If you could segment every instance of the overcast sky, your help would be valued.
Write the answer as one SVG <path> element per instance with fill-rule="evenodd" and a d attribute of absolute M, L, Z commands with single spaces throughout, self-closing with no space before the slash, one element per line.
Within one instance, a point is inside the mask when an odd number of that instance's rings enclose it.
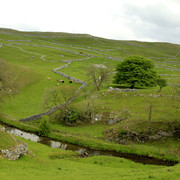
<path fill-rule="evenodd" d="M 26 31 L 48 31 L 59 32 L 80 33 L 84 33 L 106 38 L 122 40 L 160 41 L 170 42 L 180 44 L 180 0 L 0 0 L 0 27 L 3 27 Z"/>

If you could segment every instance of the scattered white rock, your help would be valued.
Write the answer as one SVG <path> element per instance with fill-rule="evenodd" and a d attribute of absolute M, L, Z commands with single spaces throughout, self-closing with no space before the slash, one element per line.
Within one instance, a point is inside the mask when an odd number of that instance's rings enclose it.
<path fill-rule="evenodd" d="M 5 127 L 0 127 L 0 131 L 6 132 L 5 131 Z"/>
<path fill-rule="evenodd" d="M 129 89 L 131 88 L 122 89 L 110 87 L 109 86 L 108 91 L 113 91 L 126 92 L 137 92 L 139 90 L 135 89 Z"/>
<path fill-rule="evenodd" d="M 105 65 L 101 64 L 94 64 L 95 67 L 102 68 L 107 68 Z"/>
<path fill-rule="evenodd" d="M 3 153 L 4 158 L 6 158 L 10 160 L 16 160 L 23 155 L 26 155 L 28 152 L 28 146 L 25 144 L 19 144 L 9 150 L 8 149 L 2 150 L 1 151 L 2 155 Z"/>

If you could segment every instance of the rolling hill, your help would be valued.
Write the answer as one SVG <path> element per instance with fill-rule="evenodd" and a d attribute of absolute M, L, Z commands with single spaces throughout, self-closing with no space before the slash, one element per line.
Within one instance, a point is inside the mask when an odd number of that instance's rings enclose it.
<path fill-rule="evenodd" d="M 65 141 L 94 149 L 110 150 L 119 152 L 123 152 L 178 161 L 180 161 L 179 133 L 180 131 L 180 106 L 180 45 L 162 42 L 152 42 L 126 41 L 107 39 L 96 37 L 86 34 L 76 34 L 53 32 L 28 32 L 18 31 L 10 29 L 0 28 L 0 62 L 5 62 L 7 67 L 6 71 L 13 71 L 13 75 L 9 77 L 17 79 L 17 93 L 3 96 L 0 106 L 0 120 L 5 123 L 30 131 L 38 132 L 38 125 L 40 121 L 40 115 L 47 111 L 51 123 L 52 131 L 49 136 L 51 138 Z M 88 69 L 93 65 L 107 67 L 113 74 L 118 63 L 130 55 L 136 55 L 143 56 L 153 61 L 155 65 L 155 69 L 161 77 L 167 80 L 168 86 L 164 88 L 160 94 L 157 87 L 148 88 L 144 87 L 136 87 L 139 89 L 134 92 L 122 91 L 120 92 L 107 90 L 110 87 L 118 87 L 112 83 L 113 77 L 112 73 L 108 82 L 104 83 L 102 89 L 98 92 L 94 91 L 92 84 L 89 84 Z M 119 166 L 125 165 L 125 169 L 121 168 L 121 172 L 125 171 L 132 174 L 132 176 L 127 178 L 127 174 L 122 174 L 124 179 L 132 178 L 134 163 L 127 161 L 104 157 L 94 157 L 80 160 L 76 159 L 54 160 L 56 170 L 53 170 L 52 160 L 49 159 L 49 153 L 60 153 L 49 149 L 29 142 L 30 146 L 37 156 L 37 158 L 26 157 L 21 160 L 18 170 L 17 177 L 19 178 L 24 165 L 29 170 L 37 173 L 33 176 L 38 179 L 38 170 L 33 169 L 33 164 L 40 166 L 39 172 L 42 176 L 44 170 L 42 165 L 47 163 L 52 172 L 58 173 L 57 169 L 62 161 L 63 169 L 68 169 L 68 163 L 72 164 L 71 171 L 82 179 L 87 178 L 86 173 L 89 166 L 92 170 L 97 167 L 95 178 L 99 179 L 103 178 L 103 172 L 108 176 L 104 179 L 118 179 L 120 175 L 116 176 Z M 53 88 L 57 88 L 62 86 L 66 87 L 68 92 L 72 87 L 77 94 L 76 98 L 70 104 L 81 112 L 87 107 L 94 107 L 95 118 L 99 120 L 91 122 L 84 122 L 75 126 L 68 126 L 62 123 L 59 119 L 59 107 L 51 111 L 43 107 L 44 102 L 47 95 Z M 141 178 L 146 179 L 153 178 L 158 179 L 158 172 L 155 167 L 138 165 L 135 179 Z M 174 179 L 178 178 L 179 163 L 169 171 L 167 168 L 160 168 L 160 178 Z M 121 120 L 112 124 L 107 123 L 110 118 L 120 118 Z M 18 121 L 32 116 L 34 121 L 20 122 Z M 10 163 L 8 162 L 3 166 L 5 170 L 4 175 L 9 171 L 8 167 Z M 84 175 L 80 175 L 81 173 L 78 168 L 83 167 Z M 30 169 L 25 165 L 26 161 L 31 163 Z M 52 173 L 45 173 L 49 178 Z M 74 80 L 73 83 L 69 83 L 70 78 Z M 61 177 L 67 176 L 65 171 Z M 11 168 L 17 165 L 14 162 Z M 1 164 L 5 161 L 0 159 Z M 104 166 L 107 172 L 103 171 Z M 125 85 L 119 87 L 123 89 Z M 98 174 L 98 169 L 102 174 Z M 155 175 L 150 175 L 152 171 Z M 93 178 L 92 174 L 89 179 Z M 143 168 L 146 172 L 142 172 Z"/>

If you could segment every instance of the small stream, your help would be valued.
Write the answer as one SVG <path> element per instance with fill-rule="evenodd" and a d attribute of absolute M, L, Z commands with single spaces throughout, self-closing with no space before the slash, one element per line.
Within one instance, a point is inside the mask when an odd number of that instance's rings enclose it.
<path fill-rule="evenodd" d="M 60 148 L 64 150 L 70 150 L 78 152 L 78 154 L 82 157 L 88 157 L 96 155 L 96 156 L 99 155 L 112 156 L 125 158 L 133 161 L 137 163 L 148 164 L 157 165 L 172 166 L 178 163 L 179 162 L 169 161 L 165 161 L 157 158 L 145 156 L 139 156 L 141 155 L 123 153 L 112 151 L 98 150 L 94 150 L 84 147 L 81 146 L 68 143 L 65 143 L 60 141 L 56 141 L 46 137 L 41 137 L 33 133 L 23 131 L 8 125 L 6 125 L 2 123 L 0 123 L 1 124 L 5 127 L 5 131 L 11 134 L 28 139 L 35 142 L 47 145 L 52 148 Z"/>

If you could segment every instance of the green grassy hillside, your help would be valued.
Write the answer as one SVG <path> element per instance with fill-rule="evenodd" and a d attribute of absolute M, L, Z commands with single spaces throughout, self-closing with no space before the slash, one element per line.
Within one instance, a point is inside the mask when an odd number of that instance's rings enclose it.
<path fill-rule="evenodd" d="M 12 116 L 17 119 L 26 117 L 33 114 L 42 112 L 41 106 L 43 93 L 46 89 L 57 85 L 56 79 L 65 79 L 52 72 L 52 69 L 63 65 L 62 60 L 75 60 L 92 56 L 92 58 L 84 61 L 75 61 L 67 68 L 62 69 L 61 71 L 67 74 L 80 79 L 81 80 L 87 80 L 86 71 L 87 67 L 93 64 L 102 64 L 114 70 L 119 60 L 123 59 L 130 54 L 135 54 L 142 55 L 153 60 L 155 62 L 157 71 L 168 80 L 168 83 L 177 85 L 180 84 L 179 72 L 180 64 L 179 45 L 167 43 L 154 43 L 131 41 L 119 41 L 104 39 L 85 35 L 79 36 L 81 35 L 62 33 L 51 33 L 29 32 L 22 32 L 6 29 L 0 29 L 0 42 L 2 45 L 0 49 L 0 58 L 10 63 L 16 67 L 23 68 L 23 71 L 32 71 L 32 78 L 35 73 L 36 77 L 40 77 L 36 83 L 30 84 L 23 88 L 22 89 L 20 94 L 16 96 L 9 102 L 2 107 L 1 112 Z M 171 88 L 167 87 L 167 92 L 171 91 Z M 13 107 L 13 105 L 15 101 L 16 107 Z M 50 76 L 51 80 L 47 80 Z M 31 95 L 27 95 L 29 91 Z"/>
<path fill-rule="evenodd" d="M 87 103 L 96 108 L 96 113 L 103 116 L 102 120 L 93 124 L 86 123 L 72 127 L 66 126 L 57 120 L 56 112 L 50 116 L 52 131 L 50 137 L 93 148 L 119 151 L 154 156 L 163 159 L 170 159 L 180 161 L 180 148 L 178 139 L 180 127 L 180 45 L 168 43 L 156 42 L 125 41 L 106 39 L 84 34 L 54 33 L 52 32 L 24 32 L 8 29 L 4 29 L 0 28 L 0 59 L 7 64 L 7 71 L 13 71 L 17 75 L 18 91 L 16 94 L 9 96 L 4 96 L 0 105 L 0 114 L 7 116 L 4 118 L 0 117 L 1 120 L 7 123 L 12 124 L 20 128 L 37 131 L 39 120 L 25 123 L 18 123 L 19 119 L 26 118 L 32 115 L 44 112 L 43 104 L 45 94 L 52 88 L 56 88 L 63 85 L 56 80 L 64 80 L 67 87 L 74 86 L 77 90 L 80 86 L 75 83 L 69 84 L 69 80 L 62 76 L 53 72 L 53 69 L 67 64 L 68 61 L 72 63 L 59 71 L 83 81 L 89 82 L 88 68 L 93 65 L 103 65 L 109 68 L 111 72 L 115 72 L 117 64 L 130 55 L 138 55 L 146 57 L 152 60 L 155 65 L 155 69 L 161 77 L 166 79 L 168 83 L 167 87 L 163 88 L 162 92 L 158 93 L 159 88 L 157 86 L 152 88 L 140 87 L 137 92 L 125 92 L 107 91 L 110 86 L 117 87 L 112 83 L 113 75 L 111 75 L 109 82 L 104 83 L 100 92 L 94 92 L 92 83 L 80 91 L 75 101 L 72 102 L 72 106 L 82 109 L 87 107 Z M 151 178 L 158 179 L 178 179 L 178 175 L 179 165 L 171 168 L 141 165 L 117 158 L 95 157 L 85 159 L 57 160 L 52 160 L 47 157 L 52 150 L 30 142 L 29 145 L 37 154 L 37 158 L 25 157 L 19 162 L 16 175 L 17 179 L 21 179 L 20 175 L 24 166 L 27 170 L 24 175 L 34 172 L 29 179 L 43 177 L 47 176 L 50 179 L 56 179 L 57 176 L 62 177 L 72 178 L 77 176 L 80 179 L 90 179 L 94 178 L 99 179 L 118 179 L 121 173 L 124 179 L 146 179 Z M 120 145 L 115 142 L 107 142 L 106 136 L 113 134 L 108 132 L 119 132 L 118 136 L 122 136 L 128 130 L 144 136 L 151 132 L 152 136 L 159 132 L 166 132 L 171 133 L 176 131 L 176 137 L 167 138 L 157 141 L 139 143 L 130 141 L 124 145 Z M 112 125 L 107 124 L 105 116 L 110 113 L 122 118 L 127 115 L 128 121 L 124 120 Z M 16 166 L 16 162 L 11 163 L 1 159 L 0 162 L 5 170 L 0 175 L 5 176 L 12 169 Z M 27 162 L 31 163 L 31 167 L 26 167 Z M 11 174 L 5 179 L 12 179 Z M 88 167 L 90 168 L 93 173 L 89 173 Z M 122 84 L 119 88 L 125 88 Z M 43 150 L 43 156 L 39 155 Z M 71 169 L 67 166 L 71 163 Z M 38 145 L 39 150 L 35 150 Z M 136 166 L 136 171 L 132 169 Z M 72 176 L 68 175 L 72 171 Z M 47 168 L 42 167 L 46 164 Z M 82 171 L 78 168 L 83 167 Z M 59 171 L 59 168 L 64 170 Z"/>

